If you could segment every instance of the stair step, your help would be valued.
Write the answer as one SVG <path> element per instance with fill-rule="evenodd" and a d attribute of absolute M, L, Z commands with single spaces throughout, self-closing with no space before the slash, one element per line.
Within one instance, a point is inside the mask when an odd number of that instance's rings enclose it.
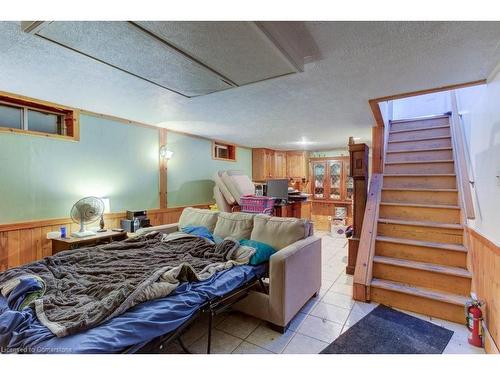
<path fill-rule="evenodd" d="M 434 137 L 415 139 L 395 141 L 389 141 L 387 147 L 387 151 L 411 151 L 425 149 L 434 148 L 432 149 L 440 148 L 451 147 L 452 145 L 450 136 L 441 136 L 439 137 Z"/>
<path fill-rule="evenodd" d="M 459 224 L 443 223 L 427 221 L 406 220 L 390 219 L 385 218 L 383 219 L 381 218 L 377 221 L 390 224 L 397 224 L 413 226 L 432 227 L 436 228 L 449 229 L 463 229 L 463 225 Z"/>
<path fill-rule="evenodd" d="M 374 256 L 374 262 L 386 264 L 401 267 L 431 272 L 471 279 L 471 273 L 467 270 L 463 268 L 455 267 L 445 266 L 434 264 L 395 258 L 380 256 Z"/>
<path fill-rule="evenodd" d="M 442 291 L 438 291 L 428 288 L 418 287 L 402 283 L 374 278 L 371 283 L 370 294 L 371 300 L 392 307 L 414 312 L 463 324 L 464 320 L 464 308 L 467 298 L 463 296 Z"/>
<path fill-rule="evenodd" d="M 425 164 L 444 163 L 454 163 L 454 160 L 450 159 L 448 160 L 429 160 L 423 161 L 421 160 L 405 161 L 385 162 L 385 165 L 406 165 Z"/>
<path fill-rule="evenodd" d="M 458 193 L 457 189 L 445 189 L 405 188 L 383 188 L 382 191 L 381 201 L 389 203 L 403 203 L 407 202 L 425 204 L 448 205 L 457 205 L 458 199 Z"/>
<path fill-rule="evenodd" d="M 429 128 L 421 128 L 409 130 L 404 130 L 390 131 L 388 140 L 389 142 L 396 141 L 408 141 L 413 139 L 417 139 L 430 138 L 443 136 L 451 136 L 451 130 L 449 125 L 437 127 Z"/>
<path fill-rule="evenodd" d="M 398 119 L 394 120 L 390 120 L 390 124 L 407 123 L 418 122 L 422 122 L 434 120 L 444 119 L 448 119 L 449 115 L 447 114 L 439 114 L 435 115 L 431 115 L 418 117 L 410 118 Z"/>
<path fill-rule="evenodd" d="M 425 204 L 401 202 L 396 203 L 388 202 L 380 202 L 379 217 L 393 219 L 412 220 L 429 221 L 443 223 L 451 223 L 458 224 L 461 222 L 460 207 L 457 206 L 447 205 Z"/>
<path fill-rule="evenodd" d="M 390 162 L 386 162 L 384 168 L 384 173 L 389 174 L 409 174 L 407 173 L 416 174 L 451 174 L 455 172 L 454 164 L 454 160 L 431 160 L 427 161 L 406 161 Z"/>
<path fill-rule="evenodd" d="M 397 191 L 420 192 L 437 192 L 435 193 L 444 192 L 458 192 L 458 190 L 456 189 L 449 189 L 429 188 L 430 189 L 422 188 L 382 188 L 382 191 Z"/>
<path fill-rule="evenodd" d="M 397 282 L 385 280 L 374 278 L 371 283 L 371 286 L 395 291 L 396 292 L 408 294 L 415 296 L 431 299 L 442 302 L 453 304 L 459 306 L 463 309 L 468 299 L 467 297 L 451 293 L 449 293 L 432 289 L 414 286 Z"/>
<path fill-rule="evenodd" d="M 383 188 L 421 188 L 430 189 L 434 188 L 441 189 L 451 189 L 456 188 L 456 175 L 448 173 L 444 174 L 443 173 L 425 174 L 409 174 L 405 173 L 395 174 L 384 173 L 383 180 Z"/>
<path fill-rule="evenodd" d="M 452 147 L 439 147 L 437 148 L 430 148 L 414 150 L 394 150 L 392 151 L 388 150 L 387 153 L 401 153 L 420 152 L 438 151 L 445 150 L 452 150 Z"/>
<path fill-rule="evenodd" d="M 390 134 L 408 133 L 409 132 L 420 131 L 438 129 L 449 129 L 451 125 L 447 124 L 446 125 L 442 125 L 433 127 L 423 127 L 411 129 L 395 130 L 390 130 Z"/>
<path fill-rule="evenodd" d="M 428 263 L 438 264 L 440 265 L 465 268 L 467 264 L 467 251 L 462 245 L 456 244 L 448 244 L 435 242 L 431 242 L 423 240 L 415 240 L 392 237 L 381 236 L 377 236 L 375 246 L 375 255 Z"/>
<path fill-rule="evenodd" d="M 454 210 L 458 210 L 462 209 L 459 206 L 453 205 L 428 204 L 415 203 L 403 202 L 382 202 L 379 204 L 387 206 L 397 206 L 395 207 L 404 206 L 408 207 L 425 208 L 447 209 Z"/>
<path fill-rule="evenodd" d="M 464 240 L 463 237 L 464 235 L 463 226 L 459 224 L 439 223 L 426 221 L 404 220 L 399 219 L 379 218 L 377 228 L 377 235 L 382 236 L 408 239 L 413 240 L 435 242 L 449 244 L 455 244 L 462 245 Z"/>
<path fill-rule="evenodd" d="M 388 143 L 400 143 L 415 142 L 424 141 L 435 140 L 446 139 L 451 138 L 450 134 L 445 136 L 426 137 L 422 138 L 415 138 L 407 140 L 398 140 L 388 141 Z"/>
<path fill-rule="evenodd" d="M 391 242 L 391 243 L 408 245 L 433 248 L 446 250 L 467 253 L 467 249 L 462 245 L 450 244 L 446 244 L 434 242 L 413 240 L 409 239 L 397 238 L 394 237 L 376 236 L 377 241 L 387 242 Z"/>
<path fill-rule="evenodd" d="M 386 162 L 393 162 L 416 161 L 422 161 L 420 162 L 439 160 L 449 160 L 454 158 L 453 153 L 451 148 L 437 148 L 435 149 L 425 150 L 403 151 L 387 151 L 386 158 Z"/>
<path fill-rule="evenodd" d="M 411 130 L 424 127 L 431 129 L 432 128 L 450 124 L 449 123 L 449 116 L 441 116 L 439 117 L 417 118 L 413 119 L 401 120 L 394 120 L 390 122 L 390 128 L 392 131 L 403 130 Z"/>
<path fill-rule="evenodd" d="M 471 275 L 466 269 L 462 268 L 430 263 L 421 262 L 412 260 L 381 256 L 376 255 L 373 259 L 373 277 L 417 286 L 462 295 L 469 295 L 471 286 Z"/>

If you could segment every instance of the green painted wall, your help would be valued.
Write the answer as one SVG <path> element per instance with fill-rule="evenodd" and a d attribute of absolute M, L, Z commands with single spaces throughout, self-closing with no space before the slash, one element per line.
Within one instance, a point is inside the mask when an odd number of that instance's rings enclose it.
<path fill-rule="evenodd" d="M 159 207 L 158 184 L 158 130 L 129 125 L 82 114 L 80 121 L 81 133 L 81 142 L 73 142 L 26 135 L 0 133 L 0 223 L 51 218 L 68 217 L 71 207 L 78 199 L 90 195 L 110 197 L 111 212 L 122 212 L 128 209 L 146 209 Z"/>
<path fill-rule="evenodd" d="M 211 150 L 212 145 L 211 141 L 173 132 L 169 132 L 167 136 L 167 148 L 174 152 L 172 159 L 168 161 L 167 179 L 168 201 L 168 206 L 172 207 L 207 203 L 214 202 L 213 195 L 213 186 L 214 188 L 213 176 L 218 170 L 236 169 L 244 171 L 251 177 L 252 175 L 252 153 L 251 149 L 237 147 L 236 162 L 213 160 Z"/>

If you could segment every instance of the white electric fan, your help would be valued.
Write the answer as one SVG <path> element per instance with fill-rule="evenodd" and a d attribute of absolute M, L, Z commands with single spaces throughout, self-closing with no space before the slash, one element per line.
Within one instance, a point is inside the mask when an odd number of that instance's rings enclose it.
<path fill-rule="evenodd" d="M 96 197 L 90 196 L 81 199 L 74 204 L 71 210 L 71 218 L 75 223 L 80 224 L 80 230 L 77 232 L 73 232 L 72 236 L 81 238 L 95 235 L 96 233 L 89 231 L 85 231 L 84 225 L 95 222 L 100 218 L 104 211 L 104 203 L 101 199 Z"/>

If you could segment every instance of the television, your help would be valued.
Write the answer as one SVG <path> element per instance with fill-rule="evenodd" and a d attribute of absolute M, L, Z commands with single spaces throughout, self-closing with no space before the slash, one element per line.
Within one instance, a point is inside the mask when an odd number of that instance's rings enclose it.
<path fill-rule="evenodd" d="M 288 179 L 269 179 L 271 180 L 267 180 L 267 188 L 266 195 L 269 197 L 275 198 L 277 200 L 283 200 L 287 201 L 288 199 Z"/>

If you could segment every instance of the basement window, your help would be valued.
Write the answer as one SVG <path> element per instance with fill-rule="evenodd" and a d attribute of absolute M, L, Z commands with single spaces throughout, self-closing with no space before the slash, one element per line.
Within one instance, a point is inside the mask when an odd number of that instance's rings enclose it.
<path fill-rule="evenodd" d="M 212 155 L 213 159 L 219 160 L 232 161 L 236 161 L 236 146 L 231 144 L 229 144 L 223 143 L 215 141 L 213 142 L 212 151 Z"/>
<path fill-rule="evenodd" d="M 74 109 L 50 103 L 11 94 L 0 93 L 0 132 L 8 132 L 74 140 L 79 140 L 78 115 L 78 111 Z"/>

